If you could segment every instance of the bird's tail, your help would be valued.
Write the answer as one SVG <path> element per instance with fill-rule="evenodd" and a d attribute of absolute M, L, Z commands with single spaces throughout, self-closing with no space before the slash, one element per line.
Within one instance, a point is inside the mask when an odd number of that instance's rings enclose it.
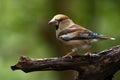
<path fill-rule="evenodd" d="M 105 40 L 115 40 L 115 38 L 111 37 L 101 36 L 98 38 Z"/>

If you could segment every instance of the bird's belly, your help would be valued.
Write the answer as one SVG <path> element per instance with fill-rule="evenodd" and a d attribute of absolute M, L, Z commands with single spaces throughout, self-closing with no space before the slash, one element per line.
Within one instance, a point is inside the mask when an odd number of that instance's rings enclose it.
<path fill-rule="evenodd" d="M 73 47 L 76 47 L 83 50 L 86 49 L 90 48 L 90 41 L 88 40 L 74 40 L 70 41 L 61 41 L 65 44 Z"/>

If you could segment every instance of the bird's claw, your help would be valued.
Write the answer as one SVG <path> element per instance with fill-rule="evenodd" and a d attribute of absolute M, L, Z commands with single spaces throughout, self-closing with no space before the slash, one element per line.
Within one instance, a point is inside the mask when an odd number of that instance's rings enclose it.
<path fill-rule="evenodd" d="M 88 52 L 84 55 L 91 56 L 92 56 L 92 53 L 90 52 Z"/>
<path fill-rule="evenodd" d="M 72 52 L 69 53 L 62 57 L 65 58 L 71 58 L 72 60 Z"/>

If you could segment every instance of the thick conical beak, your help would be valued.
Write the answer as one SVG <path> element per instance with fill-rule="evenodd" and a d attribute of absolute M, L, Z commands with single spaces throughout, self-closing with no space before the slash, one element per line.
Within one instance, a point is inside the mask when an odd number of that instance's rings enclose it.
<path fill-rule="evenodd" d="M 56 20 L 54 18 L 50 20 L 48 24 L 55 24 L 56 22 Z"/>

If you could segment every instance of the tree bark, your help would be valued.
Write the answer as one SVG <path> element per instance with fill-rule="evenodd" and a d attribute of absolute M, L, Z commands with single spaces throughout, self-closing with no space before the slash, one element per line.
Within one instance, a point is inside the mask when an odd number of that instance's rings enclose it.
<path fill-rule="evenodd" d="M 68 70 L 74 70 L 78 72 L 78 76 L 77 76 L 76 80 L 112 80 L 113 76 L 120 68 L 120 45 L 113 47 L 109 49 L 102 51 L 96 54 L 94 53 L 93 52 L 91 56 L 85 55 L 76 55 L 72 56 L 72 58 L 67 57 L 65 58 L 61 57 L 49 58 L 38 59 L 26 57 L 25 56 L 21 56 L 18 62 L 18 63 L 13 66 L 11 66 L 11 69 L 14 70 L 21 70 L 27 73 L 29 72 L 38 71 L 42 71 L 53 70 L 57 71 Z"/>

